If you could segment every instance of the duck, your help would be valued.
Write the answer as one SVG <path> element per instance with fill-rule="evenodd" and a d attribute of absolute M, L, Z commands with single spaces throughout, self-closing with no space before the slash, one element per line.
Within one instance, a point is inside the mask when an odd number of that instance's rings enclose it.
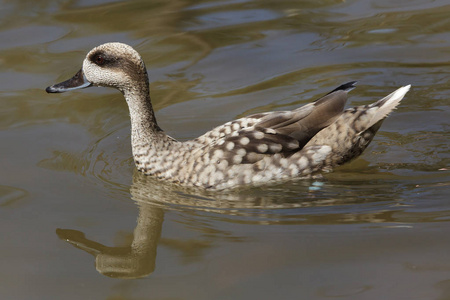
<path fill-rule="evenodd" d="M 348 93 L 356 84 L 356 80 L 343 84 L 316 100 L 293 110 L 257 113 L 231 121 L 219 126 L 192 140 L 179 141 L 166 134 L 158 125 L 151 102 L 148 73 L 143 59 L 133 47 L 119 42 L 101 44 L 88 52 L 80 70 L 71 79 L 46 87 L 46 93 L 59 93 L 94 86 L 115 88 L 122 93 L 128 105 L 131 122 L 131 141 L 133 158 L 137 169 L 147 175 L 187 187 L 193 187 L 209 190 L 223 190 L 249 186 L 256 186 L 285 181 L 312 177 L 323 172 L 329 172 L 335 168 L 356 158 L 365 150 L 374 137 L 384 120 L 397 106 L 410 89 L 410 85 L 401 87 L 385 97 L 371 104 L 345 109 Z"/>

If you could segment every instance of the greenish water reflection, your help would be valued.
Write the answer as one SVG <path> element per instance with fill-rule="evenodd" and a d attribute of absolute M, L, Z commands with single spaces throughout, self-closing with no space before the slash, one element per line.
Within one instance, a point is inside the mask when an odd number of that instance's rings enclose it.
<path fill-rule="evenodd" d="M 383 1 L 365 0 L 339 1 L 239 1 L 3 1 L 0 6 L 0 235 L 3 241 L 0 250 L 0 299 L 321 299 L 338 297 L 348 299 L 448 299 L 450 294 L 449 233 L 449 91 L 450 7 L 446 1 Z M 129 115 L 121 94 L 101 87 L 50 98 L 43 89 L 50 84 L 69 77 L 77 71 L 87 50 L 108 40 L 129 43 L 141 53 L 149 70 L 153 102 L 161 128 L 180 140 L 193 138 L 220 124 L 242 116 L 263 111 L 294 109 L 346 81 L 359 80 L 358 88 L 351 92 L 348 106 L 367 104 L 402 85 L 411 84 L 413 88 L 397 110 L 388 118 L 363 156 L 319 180 L 315 187 L 312 181 L 299 181 L 227 193 L 213 194 L 180 189 L 134 173 L 130 144 Z M 91 254 L 96 257 L 95 271 Z"/>

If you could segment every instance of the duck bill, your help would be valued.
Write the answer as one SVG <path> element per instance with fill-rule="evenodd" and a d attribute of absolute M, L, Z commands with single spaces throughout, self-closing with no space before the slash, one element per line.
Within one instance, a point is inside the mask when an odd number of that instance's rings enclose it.
<path fill-rule="evenodd" d="M 46 88 L 46 92 L 49 93 L 60 93 L 77 89 L 80 89 L 88 87 L 92 85 L 92 83 L 87 80 L 81 68 L 73 77 L 63 82 L 55 84 Z"/>

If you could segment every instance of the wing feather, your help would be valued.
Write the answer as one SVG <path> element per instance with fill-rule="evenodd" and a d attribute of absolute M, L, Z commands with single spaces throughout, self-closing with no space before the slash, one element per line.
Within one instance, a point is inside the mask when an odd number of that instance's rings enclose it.
<path fill-rule="evenodd" d="M 202 136 L 203 140 L 197 139 L 197 141 L 209 141 L 205 147 L 210 149 L 206 151 L 208 159 L 218 160 L 225 159 L 229 164 L 254 163 L 270 155 L 278 154 L 284 157 L 289 157 L 294 153 L 301 150 L 318 132 L 332 123 L 342 114 L 347 98 L 347 93 L 354 85 L 354 81 L 341 86 L 312 103 L 303 106 L 292 111 L 284 111 L 256 114 L 225 124 Z"/>

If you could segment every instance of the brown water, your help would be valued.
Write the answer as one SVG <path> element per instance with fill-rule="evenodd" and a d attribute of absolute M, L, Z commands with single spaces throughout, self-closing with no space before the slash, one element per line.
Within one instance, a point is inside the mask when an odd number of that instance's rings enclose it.
<path fill-rule="evenodd" d="M 3 1 L 0 10 L 0 299 L 336 299 L 450 299 L 450 243 L 449 150 L 450 6 L 447 0 L 398 1 L 384 0 L 336 1 L 238 1 Z M 47 95 L 43 88 L 72 76 L 79 68 L 87 50 L 108 40 L 132 44 L 143 56 L 149 69 L 153 101 L 160 125 L 171 135 L 180 139 L 189 139 L 229 120 L 255 112 L 295 108 L 347 81 L 359 80 L 358 88 L 352 91 L 348 106 L 370 103 L 403 85 L 412 84 L 412 89 L 397 109 L 385 122 L 372 144 L 360 158 L 315 182 L 306 180 L 249 190 L 215 194 L 190 192 L 147 178 L 135 172 L 131 156 L 128 112 L 125 102 L 116 90 L 95 88 L 58 95 Z"/>

